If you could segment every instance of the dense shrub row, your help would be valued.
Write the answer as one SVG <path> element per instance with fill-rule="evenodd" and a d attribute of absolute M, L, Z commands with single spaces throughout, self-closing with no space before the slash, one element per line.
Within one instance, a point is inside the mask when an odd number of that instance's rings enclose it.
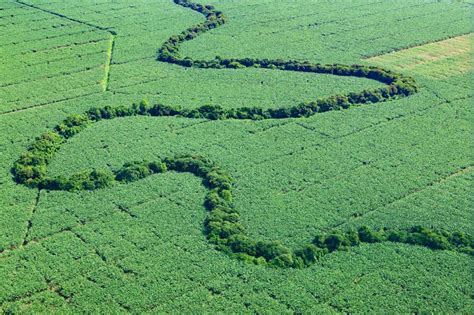
<path fill-rule="evenodd" d="M 16 181 L 31 187 L 36 187 L 41 184 L 46 174 L 46 167 L 48 163 L 54 155 L 59 149 L 64 140 L 62 136 L 56 132 L 47 132 L 38 137 L 37 137 L 26 153 L 20 156 L 20 157 L 15 163 L 12 170 Z"/>
<path fill-rule="evenodd" d="M 180 45 L 184 42 L 193 39 L 200 34 L 226 23 L 226 17 L 219 11 L 215 10 L 213 6 L 200 5 L 187 0 L 173 0 L 177 4 L 189 8 L 202 14 L 206 17 L 206 21 L 189 28 L 178 35 L 169 38 L 158 51 L 158 60 L 176 64 L 186 67 L 211 68 L 219 69 L 224 68 L 237 68 L 254 67 L 292 71 L 308 72 L 346 76 L 362 77 L 378 81 L 387 85 L 381 88 L 343 95 L 337 95 L 332 97 L 311 102 L 303 103 L 293 108 L 273 110 L 266 110 L 262 113 L 258 113 L 262 109 L 256 108 L 240 109 L 241 113 L 228 113 L 228 118 L 248 118 L 252 119 L 263 118 L 280 118 L 310 116 L 314 113 L 337 109 L 347 108 L 355 104 L 360 104 L 369 102 L 373 103 L 388 100 L 395 97 L 407 96 L 417 92 L 416 82 L 411 78 L 377 67 L 355 65 L 331 64 L 315 64 L 293 60 L 286 61 L 282 60 L 256 59 L 247 58 L 241 59 L 223 59 L 218 56 L 214 59 L 209 61 L 195 60 L 180 55 Z"/>
<path fill-rule="evenodd" d="M 392 242 L 423 246 L 436 250 L 447 250 L 445 249 L 455 250 L 469 254 L 474 254 L 473 248 L 474 246 L 474 238 L 464 233 L 456 232 L 451 232 L 440 229 L 433 229 L 426 227 L 416 226 L 409 229 L 402 230 L 387 229 L 375 230 L 364 226 L 356 230 L 352 230 L 344 232 L 338 231 L 334 231 L 330 233 L 318 235 L 313 239 L 313 244 L 317 247 L 330 252 L 347 249 L 352 246 L 356 246 L 362 243 Z"/>
<path fill-rule="evenodd" d="M 135 104 L 131 107 L 120 106 L 116 107 L 107 106 L 102 108 L 92 108 L 83 116 L 78 115 L 70 122 L 64 123 L 57 127 L 57 131 L 66 137 L 68 137 L 79 131 L 88 124 L 89 120 L 111 119 L 117 117 L 122 117 L 138 115 L 163 116 L 177 116 L 189 118 L 217 120 L 228 119 L 251 119 L 255 120 L 266 119 L 276 119 L 306 117 L 319 113 L 334 110 L 340 110 L 345 109 L 361 101 L 362 97 L 364 98 L 363 102 L 369 102 L 376 101 L 373 94 L 369 91 L 362 91 L 363 96 L 356 96 L 355 93 L 351 93 L 347 96 L 341 95 L 332 96 L 325 98 L 320 98 L 315 101 L 303 103 L 292 107 L 263 109 L 258 107 L 224 108 L 218 105 L 205 105 L 192 109 L 181 108 L 180 106 L 174 106 L 159 104 L 150 105 L 145 100 L 139 104 Z M 382 100 L 383 96 L 377 100 Z"/>

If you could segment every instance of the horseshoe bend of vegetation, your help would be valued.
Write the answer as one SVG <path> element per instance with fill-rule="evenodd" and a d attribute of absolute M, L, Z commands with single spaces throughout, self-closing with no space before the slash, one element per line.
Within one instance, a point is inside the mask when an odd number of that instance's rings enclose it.
<path fill-rule="evenodd" d="M 146 100 L 128 107 L 116 107 L 92 108 L 83 115 L 71 115 L 51 131 L 40 136 L 36 140 L 14 165 L 12 171 L 18 183 L 39 189 L 75 191 L 82 190 L 93 190 L 111 186 L 116 182 L 132 182 L 154 174 L 162 173 L 167 171 L 188 172 L 202 178 L 204 186 L 208 189 L 204 204 L 209 213 L 205 221 L 205 232 L 208 239 L 219 249 L 239 259 L 257 264 L 269 264 L 273 266 L 301 268 L 313 264 L 324 255 L 337 250 L 344 250 L 362 243 L 376 243 L 385 241 L 419 245 L 438 250 L 454 250 L 473 255 L 474 238 L 462 232 L 451 232 L 418 226 L 405 230 L 384 229 L 374 230 L 364 226 L 356 230 L 342 231 L 334 231 L 316 236 L 311 243 L 295 250 L 283 245 L 281 241 L 256 241 L 246 236 L 244 227 L 239 223 L 239 214 L 232 203 L 232 179 L 230 175 L 206 158 L 198 156 L 179 156 L 151 162 L 141 161 L 126 163 L 122 168 L 115 170 L 99 170 L 85 171 L 73 174 L 68 178 L 63 176 L 51 177 L 47 176 L 47 165 L 65 142 L 91 124 L 100 120 L 139 115 L 162 116 L 183 115 L 187 117 L 196 117 L 214 119 L 229 117 L 221 108 L 211 107 L 203 107 L 189 112 L 171 108 L 158 104 L 151 107 Z"/>

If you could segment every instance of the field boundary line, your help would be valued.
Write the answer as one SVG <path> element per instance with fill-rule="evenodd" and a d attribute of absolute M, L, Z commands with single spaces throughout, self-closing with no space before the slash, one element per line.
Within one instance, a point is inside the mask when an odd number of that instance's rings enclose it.
<path fill-rule="evenodd" d="M 42 242 L 50 239 L 55 237 L 55 236 L 70 232 L 81 228 L 93 223 L 100 222 L 100 220 L 106 218 L 112 214 L 106 214 L 99 218 L 90 219 L 88 220 L 80 219 L 70 211 L 67 211 L 71 214 L 77 218 L 78 222 L 72 226 L 65 227 L 55 232 L 50 233 L 39 237 L 35 237 L 30 240 L 25 244 L 20 244 L 20 246 L 12 246 L 1 251 L 0 252 L 0 260 L 5 259 L 9 257 L 16 251 L 21 250 L 25 250 L 35 243 L 42 246 Z"/>
<path fill-rule="evenodd" d="M 97 29 L 111 33 L 114 32 L 107 28 L 90 23 L 77 19 L 69 17 L 63 14 L 59 13 L 46 9 L 44 9 L 38 6 L 31 4 L 25 2 L 21 0 L 14 1 L 20 4 L 40 11 L 71 21 L 91 27 Z"/>
<path fill-rule="evenodd" d="M 81 46 L 90 44 L 94 44 L 100 42 L 104 42 L 108 41 L 108 38 L 99 38 L 101 39 L 96 39 L 74 43 L 71 43 L 44 48 L 38 49 L 37 48 L 36 53 L 43 53 L 68 48 Z M 14 54 L 15 55 L 24 55 L 33 54 L 33 52 L 31 51 L 20 51 Z M 6 61 L 6 57 L 10 57 L 13 55 L 11 55 L 7 56 L 0 56 L 0 61 L 1 61 L 3 57 L 5 57 Z M 76 34 L 70 34 L 72 35 L 76 35 L 80 33 L 74 33 Z M 92 33 L 90 32 L 81 32 L 84 33 Z"/>
<path fill-rule="evenodd" d="M 0 49 L 2 47 L 14 46 L 19 45 L 28 44 L 32 42 L 47 41 L 47 40 L 56 39 L 64 37 L 71 37 L 72 35 L 76 35 L 90 33 L 99 33 L 99 31 L 95 29 L 90 29 L 88 30 L 84 30 L 70 33 L 66 33 L 53 36 L 37 38 L 23 40 L 18 42 L 9 43 L 0 45 Z"/>
<path fill-rule="evenodd" d="M 82 73 L 84 72 L 88 72 L 90 71 L 101 67 L 101 65 L 95 65 L 95 66 L 84 68 L 72 70 L 73 71 L 55 73 L 48 75 L 39 76 L 35 78 L 28 80 L 14 82 L 3 84 L 5 85 L 0 85 L 0 89 L 8 88 L 13 86 L 17 86 L 23 84 L 31 84 L 40 81 L 51 79 L 56 79 L 65 76 L 69 76 Z M 92 54 L 88 54 L 91 55 L 96 54 L 94 53 Z"/>
<path fill-rule="evenodd" d="M 80 95 L 61 99 L 52 101 L 50 102 L 42 103 L 31 106 L 21 108 L 7 111 L 3 112 L 0 112 L 0 116 L 17 113 L 18 112 L 23 112 L 23 111 L 35 109 L 44 107 L 58 103 L 75 99 L 88 96 L 97 94 L 101 94 L 103 92 L 98 91 L 95 92 L 93 92 Z"/>

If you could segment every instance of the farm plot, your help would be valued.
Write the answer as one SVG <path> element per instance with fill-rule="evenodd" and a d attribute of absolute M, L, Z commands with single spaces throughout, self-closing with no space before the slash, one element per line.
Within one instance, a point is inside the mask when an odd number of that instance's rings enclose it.
<path fill-rule="evenodd" d="M 359 58 L 471 32 L 466 18 L 471 13 L 467 3 L 407 2 L 312 2 L 215 2 L 216 7 L 230 17 L 226 24 L 182 44 L 181 54 L 191 58 L 161 62 L 170 36 L 204 20 L 202 15 L 168 1 L 78 3 L 60 1 L 21 6 L 17 3 L 0 4 L 0 16 L 22 7 L 17 19 L 30 10 L 105 33 L 104 66 L 93 80 L 96 90 L 89 95 L 50 102 L 35 109 L 5 101 L 6 110 L 0 117 L 0 311 L 8 313 L 133 312 L 337 313 L 341 312 L 402 313 L 440 312 L 468 314 L 474 306 L 471 293 L 471 256 L 451 242 L 463 243 L 472 226 L 472 149 L 469 142 L 472 95 L 468 80 L 473 71 L 437 78 L 404 69 L 403 81 L 390 81 L 382 66 L 377 73 L 384 83 L 362 77 L 320 74 L 323 70 L 357 72 L 357 67 L 309 65 L 300 61 L 355 64 L 365 62 Z M 294 256 L 311 260 L 311 252 L 295 252 L 319 234 L 335 230 L 337 235 L 315 244 L 326 254 L 302 267 L 280 259 L 277 265 L 270 254 L 239 255 L 255 264 L 240 261 L 211 235 L 217 228 L 209 223 L 224 215 L 208 202 L 216 193 L 234 206 L 224 221 L 241 223 L 249 238 L 264 242 L 279 240 L 289 249 L 274 246 L 275 251 L 293 251 Z M 19 158 L 42 132 L 52 131 L 62 140 L 51 159 L 47 144 L 28 151 L 46 155 L 47 172 L 36 181 L 30 176 L 16 182 L 38 187 L 31 188 L 15 183 L 11 168 L 16 165 L 30 166 L 28 160 Z M 228 179 L 224 175 L 201 181 L 201 171 L 169 172 L 149 176 L 151 166 L 140 161 L 162 161 L 173 170 L 184 171 L 179 155 L 204 155 L 233 179 L 231 194 L 223 191 Z M 69 179 L 70 173 L 110 170 L 119 177 L 93 183 L 102 189 L 89 188 L 67 191 L 70 184 L 89 185 L 92 177 Z M 364 226 L 374 239 L 345 250 L 326 240 L 346 240 L 346 231 Z M 286 62 L 256 60 L 260 69 L 239 64 L 246 57 L 301 60 Z M 388 240 L 389 231 L 408 231 L 414 235 L 389 234 L 406 239 Z M 215 36 L 224 34 L 241 42 L 215 40 Z M 67 117 L 77 117 L 72 124 L 55 127 Z M 144 97 L 150 98 L 151 106 L 134 106 Z M 395 33 L 417 27 L 427 32 Z M 17 58 L 5 54 L 4 67 Z M 344 11 L 352 18 L 334 21 Z M 317 22 L 327 19 L 327 34 Z M 404 88 L 408 85 L 406 96 L 392 87 Z M 54 96 L 45 88 L 45 102 Z M 285 71 L 279 67 L 297 67 L 298 71 Z M 38 91 L 35 81 L 24 85 Z M 429 227 L 423 234 L 413 226 Z M 237 58 L 232 67 L 224 58 Z M 123 164 L 138 160 L 137 168 Z M 60 52 L 68 56 L 76 53 L 66 49 Z M 35 57 L 29 55 L 27 63 L 33 65 Z M 88 111 L 91 105 L 104 111 Z M 448 235 L 431 233 L 443 229 Z M 260 48 L 267 38 L 267 50 Z M 191 59 L 198 65 L 188 68 Z M 166 157 L 177 157 L 174 164 Z M 218 206 L 229 206 L 216 199 Z M 380 24 L 393 26 L 381 29 Z"/>
<path fill-rule="evenodd" d="M 323 5 L 318 1 L 299 0 L 276 4 L 272 1 L 260 2 L 256 4 L 252 1 L 239 1 L 239 3 L 224 1 L 216 1 L 210 2 L 228 15 L 230 23 L 212 32 L 204 34 L 194 40 L 183 45 L 183 54 L 198 59 L 210 59 L 217 55 L 224 57 L 241 57 L 294 59 L 318 62 L 341 62 L 345 63 L 356 62 L 363 56 L 371 56 L 467 33 L 472 29 L 469 3 L 450 4 L 446 2 L 426 1 L 428 2 L 402 1 L 393 2 L 377 1 L 354 2 L 349 5 L 343 2 L 334 2 L 328 5 Z"/>
<path fill-rule="evenodd" d="M 467 73 L 472 71 L 472 62 L 473 56 L 471 48 L 473 44 L 474 35 L 472 33 L 467 35 L 457 37 L 433 43 L 423 45 L 378 56 L 373 57 L 366 59 L 370 63 L 389 67 L 397 71 L 404 71 L 408 72 L 440 79 Z"/>
<path fill-rule="evenodd" d="M 0 85 L 0 112 L 7 112 L 37 106 L 43 106 L 50 103 L 100 92 L 99 81 L 104 77 L 104 65 L 106 61 L 106 52 L 110 34 L 94 27 L 66 19 L 16 2 L 9 8 L 2 11 L 2 27 L 3 31 L 0 37 L 0 70 L 2 74 L 2 81 Z"/>
<path fill-rule="evenodd" d="M 0 112 L 10 112 L 16 110 L 52 104 L 62 101 L 99 93 L 106 89 L 110 79 L 110 64 L 123 63 L 138 59 L 154 59 L 158 45 L 149 45 L 154 42 L 159 43 L 192 23 L 196 23 L 199 19 L 165 1 L 159 6 L 140 4 L 131 5 L 127 3 L 117 6 L 105 3 L 86 5 L 71 5 L 71 3 L 53 2 L 43 4 L 39 7 L 33 4 L 16 2 L 2 11 L 2 33 L 0 37 L 0 69 L 3 78 L 0 84 Z M 152 32 L 157 28 L 160 32 Z"/>

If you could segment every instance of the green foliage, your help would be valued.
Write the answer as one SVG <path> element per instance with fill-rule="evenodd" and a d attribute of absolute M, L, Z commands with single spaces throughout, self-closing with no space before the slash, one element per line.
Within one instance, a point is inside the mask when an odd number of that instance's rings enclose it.
<path fill-rule="evenodd" d="M 278 267 L 288 268 L 289 267 L 294 267 L 294 265 L 293 256 L 289 253 L 285 253 L 287 254 L 281 254 L 274 258 L 270 261 L 270 265 Z"/>
<path fill-rule="evenodd" d="M 126 163 L 121 169 L 117 171 L 115 175 L 115 179 L 119 181 L 132 182 L 149 176 L 152 172 L 150 168 L 149 163 L 145 162 L 140 162 L 136 162 Z"/>
<path fill-rule="evenodd" d="M 89 117 L 86 115 L 82 115 L 74 114 L 69 116 L 62 122 L 62 123 L 57 126 L 56 125 L 55 131 L 63 137 L 67 139 L 73 136 L 81 131 L 86 127 L 89 122 Z"/>
<path fill-rule="evenodd" d="M 282 245 L 280 241 L 260 241 L 256 243 L 256 256 L 259 257 L 263 257 L 268 261 L 272 260 L 281 255 L 290 255 L 291 251 L 286 247 Z"/>
<path fill-rule="evenodd" d="M 31 166 L 33 165 L 27 165 L 19 163 L 15 163 L 12 169 L 13 174 L 16 181 L 31 187 L 36 187 L 41 181 L 44 177 L 46 173 L 46 164 Z"/>
<path fill-rule="evenodd" d="M 183 156 L 179 156 L 172 158 L 168 158 L 164 160 L 164 161 L 169 169 L 180 172 L 189 172 L 197 176 L 204 178 L 207 173 L 211 171 L 214 166 L 212 162 L 205 158 L 200 156 L 192 156 L 187 155 Z"/>
<path fill-rule="evenodd" d="M 47 163 L 59 149 L 63 141 L 60 135 L 54 132 L 46 132 L 36 139 L 33 143 L 28 150 L 35 158 L 33 158 L 37 161 L 41 160 Z"/>
<path fill-rule="evenodd" d="M 431 229 L 424 227 L 416 226 L 411 228 L 409 232 L 410 232 L 406 238 L 406 242 L 410 244 L 417 245 L 425 246 L 434 249 L 448 249 L 451 245 L 449 242 L 448 237 L 442 234 L 442 232 L 438 232 Z"/>
<path fill-rule="evenodd" d="M 229 204 L 228 203 L 225 199 L 220 196 L 219 191 L 220 190 L 215 189 L 211 189 L 206 196 L 204 205 L 210 210 L 220 207 L 225 207 Z"/>
<path fill-rule="evenodd" d="M 235 234 L 237 235 L 233 235 L 229 238 L 229 242 L 228 244 L 233 253 L 244 253 L 250 256 L 256 257 L 257 256 L 256 245 L 255 241 L 249 238 L 242 234 Z"/>
<path fill-rule="evenodd" d="M 152 116 L 175 116 L 179 115 L 183 113 L 182 109 L 178 107 L 168 106 L 160 104 L 154 104 L 148 111 L 148 113 Z"/>
<path fill-rule="evenodd" d="M 130 107 L 126 107 L 122 106 L 115 107 L 107 106 L 100 108 L 96 108 L 94 107 L 89 109 L 86 113 L 87 117 L 91 120 L 96 121 L 104 119 L 112 119 L 118 117 L 125 117 L 129 116 L 138 115 L 139 110 L 138 105 L 134 104 Z"/>
<path fill-rule="evenodd" d="M 327 253 L 327 252 L 328 251 L 323 248 L 318 247 L 312 244 L 307 244 L 300 249 L 296 251 L 295 252 L 295 256 L 300 258 L 302 263 L 298 264 L 299 267 L 308 266 L 314 263 L 321 257 Z"/>
<path fill-rule="evenodd" d="M 464 233 L 456 232 L 450 232 L 443 230 L 437 230 L 426 227 L 417 226 L 404 230 L 392 230 L 388 229 L 378 230 L 371 229 L 366 226 L 362 226 L 356 232 L 352 230 L 344 232 L 340 231 L 336 231 L 326 234 L 322 234 L 318 235 L 314 238 L 313 243 L 316 247 L 326 250 L 330 252 L 347 248 L 351 246 L 356 246 L 362 243 L 374 243 L 387 241 L 392 242 L 423 246 L 435 250 L 441 250 L 452 249 L 467 253 L 471 253 L 472 249 L 472 238 Z"/>
<path fill-rule="evenodd" d="M 148 169 L 153 173 L 163 173 L 167 171 L 167 167 L 166 163 L 160 161 L 158 162 L 152 162 L 148 163 Z"/>
<path fill-rule="evenodd" d="M 86 171 L 79 173 L 73 174 L 67 182 L 66 184 L 67 190 L 73 191 L 82 190 L 93 190 L 102 188 L 110 186 L 113 182 L 114 177 L 112 172 L 108 170 L 95 170 L 91 172 Z M 46 189 L 50 189 L 49 187 L 45 187 Z"/>
<path fill-rule="evenodd" d="M 12 168 L 12 172 L 16 181 L 31 187 L 37 187 L 41 182 L 46 174 L 46 168 L 47 164 L 58 150 L 63 142 L 63 140 L 60 135 L 55 132 L 47 132 L 38 137 L 30 146 L 27 153 L 24 154 L 17 160 Z"/>
<path fill-rule="evenodd" d="M 206 181 L 208 186 L 214 188 L 216 188 L 220 190 L 230 190 L 232 186 L 232 180 L 230 176 L 225 172 L 221 170 L 216 168 L 217 169 L 213 169 L 208 173 L 206 175 Z"/>
<path fill-rule="evenodd" d="M 379 231 L 372 230 L 366 226 L 364 226 L 358 229 L 358 236 L 361 242 L 374 243 L 378 242 L 382 242 L 384 239 L 384 234 Z"/>

